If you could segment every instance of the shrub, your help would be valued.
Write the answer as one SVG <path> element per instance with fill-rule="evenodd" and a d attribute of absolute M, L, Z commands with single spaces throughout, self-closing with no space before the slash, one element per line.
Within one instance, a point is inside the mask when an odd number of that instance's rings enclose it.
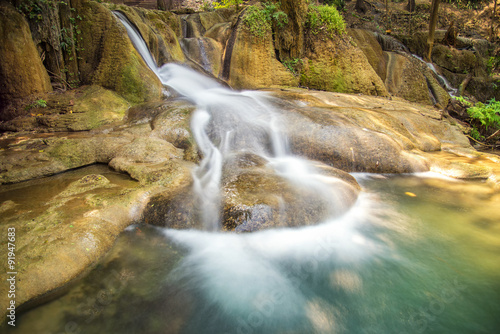
<path fill-rule="evenodd" d="M 272 29 L 273 22 L 278 28 L 282 28 L 288 21 L 288 15 L 279 9 L 280 3 L 269 3 L 267 2 L 262 4 L 262 7 L 254 6 L 249 6 L 243 18 L 243 21 L 253 35 L 260 38 L 264 38 L 267 32 Z"/>
<path fill-rule="evenodd" d="M 323 31 L 329 36 L 332 37 L 336 34 L 341 34 L 345 33 L 346 26 L 344 20 L 335 7 L 325 5 L 323 6 L 310 5 L 308 11 L 307 19 L 306 20 L 306 24 L 313 34 L 317 34 Z"/>

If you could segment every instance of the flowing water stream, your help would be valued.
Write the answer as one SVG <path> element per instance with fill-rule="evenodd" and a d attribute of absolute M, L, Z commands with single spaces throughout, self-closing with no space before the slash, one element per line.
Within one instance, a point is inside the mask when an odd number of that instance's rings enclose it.
<path fill-rule="evenodd" d="M 352 208 L 340 217 L 330 217 L 314 226 L 275 229 L 245 234 L 219 232 L 220 183 L 225 164 L 234 153 L 242 151 L 261 156 L 277 174 L 296 184 L 313 189 L 329 207 L 339 203 L 331 178 L 319 175 L 312 163 L 288 154 L 286 137 L 281 137 L 279 116 L 261 93 L 232 91 L 205 77 L 179 65 L 169 64 L 159 67 L 140 53 L 164 84 L 197 107 L 191 122 L 192 131 L 204 158 L 193 172 L 195 192 L 204 211 L 204 230 L 174 230 L 135 224 L 124 231 L 112 250 L 94 270 L 63 297 L 21 315 L 18 320 L 19 326 L 8 331 L 18 333 L 246 333 L 381 333 L 496 333 L 500 331 L 500 235 L 498 200 L 484 184 L 444 179 L 431 174 L 394 176 L 354 174 L 364 190 Z M 132 27 L 127 27 L 138 50 L 148 50 Z"/>
<path fill-rule="evenodd" d="M 356 178 L 363 187 L 363 194 L 353 209 L 340 218 L 318 225 L 292 229 L 277 229 L 244 234 L 170 230 L 143 225 L 132 225 L 124 231 L 111 251 L 90 274 L 61 298 L 20 315 L 15 329 L 9 329 L 9 333 L 189 333 L 232 333 L 329 333 L 433 333 L 437 334 L 474 333 L 498 333 L 500 329 L 500 215 L 498 209 L 499 198 L 492 200 L 489 187 L 481 183 L 455 181 L 436 177 L 431 174 L 392 176 L 357 174 Z"/>

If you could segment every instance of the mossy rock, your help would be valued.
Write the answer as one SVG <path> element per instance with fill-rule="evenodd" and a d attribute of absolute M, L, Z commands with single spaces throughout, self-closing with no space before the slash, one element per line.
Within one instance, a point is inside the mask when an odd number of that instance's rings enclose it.
<path fill-rule="evenodd" d="M 314 89 L 347 93 L 360 93 L 370 95 L 388 96 L 388 93 L 381 79 L 374 70 L 361 50 L 352 45 L 347 35 L 337 35 L 332 37 L 326 36 L 323 32 L 316 35 L 309 31 L 306 35 L 306 46 L 305 57 L 300 77 L 300 85 Z"/>
<path fill-rule="evenodd" d="M 184 62 L 185 58 L 178 39 L 181 33 L 181 22 L 179 17 L 172 13 L 146 9 L 138 7 L 131 7 L 123 5 L 119 5 L 113 10 L 119 10 L 135 25 L 146 43 L 158 66 L 162 65 L 169 62 Z"/>
<path fill-rule="evenodd" d="M 110 10 L 103 5 L 93 1 L 79 1 L 74 4 L 79 14 L 83 19 L 80 24 L 82 40 L 79 42 L 81 58 L 78 65 L 80 70 L 82 83 L 99 85 L 115 91 L 132 103 L 139 103 L 160 98 L 162 93 L 162 86 L 158 78 L 147 66 L 135 49 L 130 40 L 123 25 L 117 20 Z"/>
<path fill-rule="evenodd" d="M 460 50 L 439 44 L 438 44 L 433 47 L 432 54 L 432 59 L 435 64 L 442 68 L 454 73 L 465 73 L 463 74 L 471 73 L 477 77 L 486 77 L 487 75 L 486 70 L 484 65 L 485 63 L 478 53 L 471 50 Z"/>
<path fill-rule="evenodd" d="M 252 89 L 283 86 L 294 87 L 298 85 L 298 79 L 277 60 L 273 45 L 272 30 L 270 29 L 266 30 L 262 36 L 257 36 L 250 32 L 249 28 L 244 21 L 245 13 L 243 13 L 243 17 L 239 18 L 226 47 L 223 64 L 222 79 L 227 80 L 230 86 L 236 88 L 248 88 Z"/>
<path fill-rule="evenodd" d="M 348 34 L 352 37 L 356 44 L 356 46 L 362 50 L 371 66 L 383 81 L 385 81 L 387 73 L 387 60 L 384 56 L 384 52 L 377 39 L 373 32 L 368 30 L 360 29 L 348 29 Z"/>
<path fill-rule="evenodd" d="M 34 94 L 47 92 L 52 90 L 49 77 L 44 67 L 37 50 L 33 42 L 30 30 L 27 21 L 13 6 L 5 2 L 0 2 L 0 38 L 2 42 L 0 44 L 0 59 L 2 59 L 0 67 L 0 120 L 7 120 L 19 115 L 27 113 L 24 109 L 17 113 L 9 115 L 2 115 L 1 112 L 11 99 L 22 98 Z"/>
<path fill-rule="evenodd" d="M 421 66 L 423 65 L 419 60 L 393 52 L 384 52 L 384 55 L 387 62 L 387 73 L 385 83 L 387 88 L 390 93 L 396 96 L 401 97 L 409 101 L 426 104 L 432 104 L 432 100 L 426 78 L 423 73 L 424 68 Z"/>
<path fill-rule="evenodd" d="M 265 160 L 249 153 L 237 155 L 228 164 L 232 166 L 225 168 L 224 178 L 222 182 L 223 192 L 223 229 L 241 232 L 249 232 L 263 229 L 281 227 L 292 227 L 317 224 L 330 217 L 341 215 L 353 205 L 360 189 L 354 178 L 348 174 L 330 167 L 318 163 L 315 167 L 318 174 L 327 177 L 331 177 L 331 187 L 319 189 L 302 186 L 275 173 L 273 169 L 268 167 Z"/>

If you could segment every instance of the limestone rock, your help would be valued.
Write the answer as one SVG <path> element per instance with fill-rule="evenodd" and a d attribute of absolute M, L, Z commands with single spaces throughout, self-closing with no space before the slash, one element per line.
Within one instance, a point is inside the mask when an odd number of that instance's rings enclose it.
<path fill-rule="evenodd" d="M 385 82 L 387 69 L 387 60 L 384 56 L 383 50 L 374 34 L 370 31 L 362 29 L 348 29 L 348 32 L 355 42 L 358 48 L 362 50 L 367 58 L 368 61 L 379 77 Z"/>
<path fill-rule="evenodd" d="M 81 35 L 86 37 L 79 42 L 81 51 L 79 65 L 82 83 L 99 85 L 115 91 L 133 104 L 160 98 L 162 93 L 162 85 L 154 73 L 149 69 L 133 46 L 123 26 L 106 7 L 99 3 L 91 1 L 78 0 L 73 4 L 81 16 L 86 18 L 80 23 Z"/>
<path fill-rule="evenodd" d="M 459 147 L 470 147 L 468 141 L 461 131 L 449 124 L 439 121 L 440 115 L 432 109 L 417 105 L 411 106 L 406 103 L 386 100 L 367 96 L 359 97 L 351 95 L 323 92 L 308 93 L 308 106 L 293 105 L 283 106 L 293 112 L 282 115 L 287 125 L 283 128 L 289 139 L 291 149 L 296 154 L 320 161 L 339 169 L 350 172 L 402 173 L 429 170 L 429 162 L 420 156 L 413 154 L 412 150 L 425 151 L 438 151 L 442 149 L 442 143 Z M 300 90 L 290 90 L 300 102 Z M 274 93 L 282 97 L 288 92 Z M 310 100 L 311 95 L 319 100 Z"/>
<path fill-rule="evenodd" d="M 0 59 L 2 59 L 0 66 L 0 120 L 9 119 L 16 115 L 2 115 L 1 111 L 10 99 L 20 98 L 28 96 L 32 94 L 48 92 L 52 90 L 49 77 L 45 69 L 33 42 L 28 24 L 23 16 L 14 8 L 9 4 L 5 2 L 0 2 L 0 38 L 2 42 L 0 44 Z"/>
<path fill-rule="evenodd" d="M 373 69 L 362 51 L 354 47 L 350 42 L 347 36 L 337 36 L 331 38 L 322 34 L 315 35 L 309 32 L 306 37 L 305 57 L 300 80 L 301 85 L 314 89 L 347 93 L 360 93 L 370 95 L 388 96 L 388 93 L 381 79 Z"/>
<path fill-rule="evenodd" d="M 249 232 L 268 228 L 301 226 L 316 224 L 321 222 L 328 217 L 339 216 L 349 209 L 355 202 L 360 189 L 353 177 L 346 173 L 319 163 L 314 166 L 316 176 L 323 179 L 328 186 L 308 188 L 314 181 L 308 180 L 308 187 L 303 184 L 295 182 L 276 172 L 260 157 L 247 154 L 242 154 L 227 162 L 231 167 L 225 169 L 224 178 L 222 182 L 223 192 L 223 229 L 239 232 Z M 286 163 L 293 164 L 298 162 L 294 160 Z"/>
<path fill-rule="evenodd" d="M 253 35 L 240 17 L 237 22 L 229 39 L 225 50 L 222 75 L 222 79 L 227 80 L 230 86 L 236 88 L 248 88 L 253 89 L 258 88 L 282 86 L 297 86 L 298 81 L 276 58 L 272 38 L 271 28 L 265 32 L 264 36 L 260 37 Z"/>

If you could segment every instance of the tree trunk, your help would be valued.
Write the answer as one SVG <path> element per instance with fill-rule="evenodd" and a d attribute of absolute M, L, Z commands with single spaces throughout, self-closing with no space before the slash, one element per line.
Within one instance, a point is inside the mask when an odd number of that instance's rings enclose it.
<path fill-rule="evenodd" d="M 432 50 L 434 42 L 434 35 L 438 17 L 439 3 L 440 0 L 432 0 L 430 18 L 429 27 L 429 31 L 427 41 L 427 51 L 425 55 L 424 54 L 424 59 L 428 62 L 432 62 L 431 58 Z"/>
<path fill-rule="evenodd" d="M 494 5 L 493 12 L 491 20 L 490 35 L 490 41 L 493 41 L 494 37 L 494 27 L 496 12 L 497 4 L 497 0 L 494 0 Z"/>
<path fill-rule="evenodd" d="M 415 10 L 415 0 L 409 0 L 407 6 L 406 5 L 406 10 L 410 12 L 414 12 Z"/>

